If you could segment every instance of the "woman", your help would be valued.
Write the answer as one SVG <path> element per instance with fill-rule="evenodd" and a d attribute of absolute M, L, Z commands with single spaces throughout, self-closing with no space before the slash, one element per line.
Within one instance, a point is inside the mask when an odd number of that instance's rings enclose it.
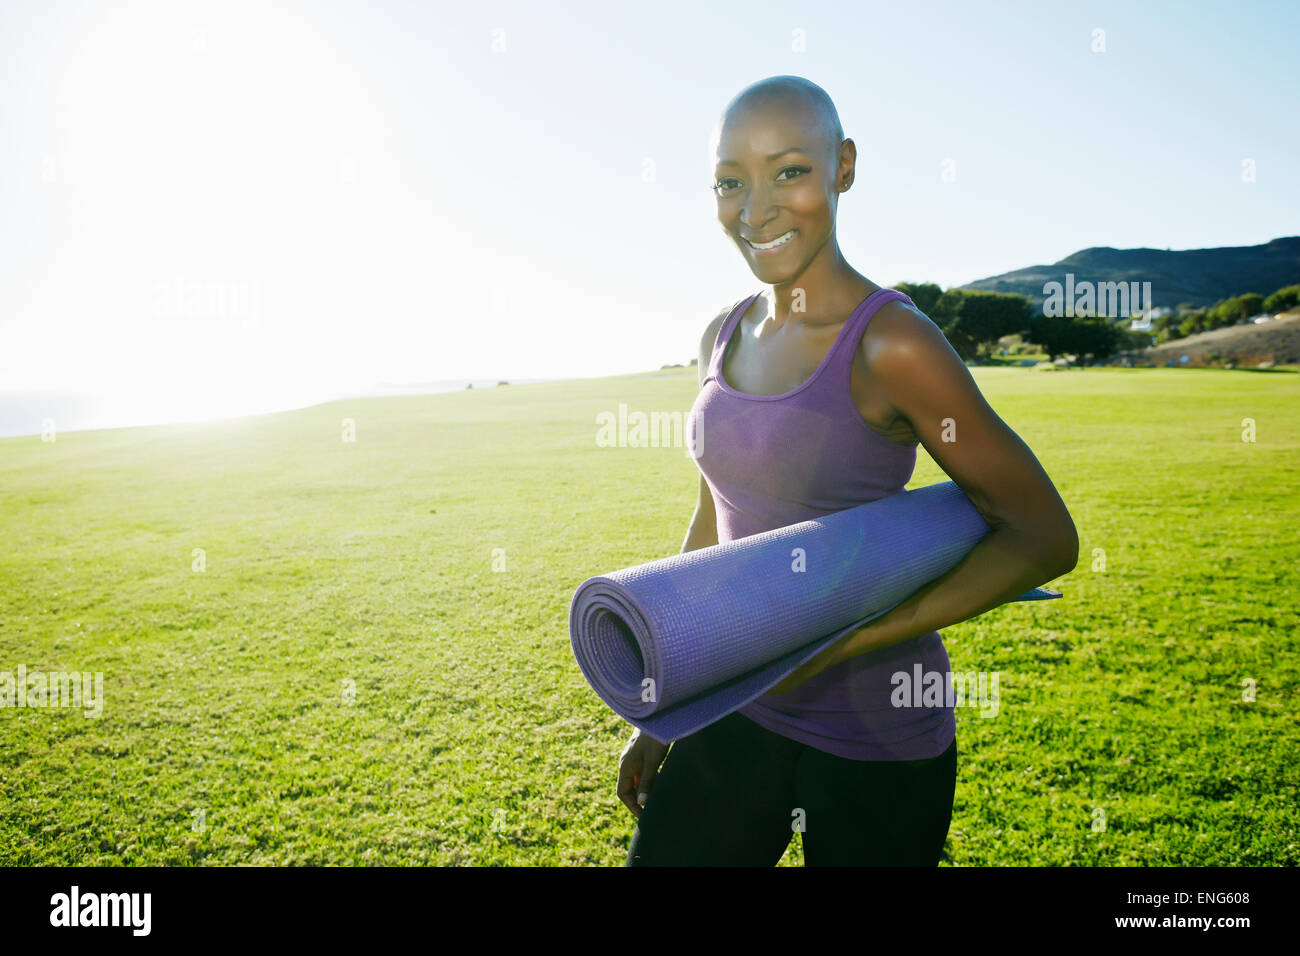
<path fill-rule="evenodd" d="M 747 87 L 726 107 L 712 135 L 718 219 L 768 293 L 749 297 L 711 320 L 700 342 L 700 390 L 691 414 L 701 435 L 699 500 L 682 550 L 688 551 L 801 521 L 900 492 L 912 475 L 919 441 L 966 494 L 993 528 L 959 565 L 881 617 L 835 643 L 748 706 L 670 746 L 637 731 L 620 758 L 618 793 L 637 820 L 627 864 L 771 865 L 780 860 L 793 833 L 801 831 L 807 865 L 936 865 L 943 851 L 953 806 L 957 751 L 952 707 L 891 707 L 892 674 L 950 670 L 938 628 L 966 620 L 1070 571 L 1077 561 L 1078 538 L 1068 511 L 1034 455 L 985 402 L 967 369 L 936 326 L 901 293 L 883 289 L 848 265 L 835 237 L 838 198 L 852 185 L 857 147 L 843 136 L 834 104 L 821 88 L 799 77 L 777 76 Z"/>

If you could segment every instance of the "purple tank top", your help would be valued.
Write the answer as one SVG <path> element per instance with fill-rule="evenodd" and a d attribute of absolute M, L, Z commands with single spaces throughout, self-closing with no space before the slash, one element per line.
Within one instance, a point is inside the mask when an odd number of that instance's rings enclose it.
<path fill-rule="evenodd" d="M 892 289 L 879 289 L 857 306 L 814 375 L 794 390 L 780 395 L 750 395 L 733 390 L 723 379 L 722 362 L 735 328 L 758 293 L 737 303 L 718 331 L 707 375 L 690 412 L 687 433 L 699 436 L 696 462 L 712 492 L 721 543 L 828 514 L 903 491 L 915 467 L 917 449 L 884 439 L 863 420 L 852 398 L 850 380 L 853 359 L 871 316 L 888 301 L 911 299 Z M 738 711 L 764 728 L 834 755 L 857 760 L 906 760 L 931 758 L 944 752 L 956 735 L 952 706 L 893 707 L 894 673 L 914 674 L 914 665 L 946 676 L 950 662 L 937 630 L 896 645 L 856 657 L 821 672 L 787 694 L 764 694 Z"/>

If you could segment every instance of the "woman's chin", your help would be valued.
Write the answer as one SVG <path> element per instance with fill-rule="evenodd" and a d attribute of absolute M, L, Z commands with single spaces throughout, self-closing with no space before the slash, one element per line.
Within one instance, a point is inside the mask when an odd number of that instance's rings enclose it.
<path fill-rule="evenodd" d="M 752 273 L 761 281 L 768 284 L 777 284 L 794 278 L 798 274 L 798 270 L 790 266 L 751 260 L 750 265 Z"/>

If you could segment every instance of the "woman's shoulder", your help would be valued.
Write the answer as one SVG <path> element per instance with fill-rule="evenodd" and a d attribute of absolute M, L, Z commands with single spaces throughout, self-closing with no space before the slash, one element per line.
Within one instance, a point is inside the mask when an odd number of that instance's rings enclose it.
<path fill-rule="evenodd" d="M 887 382 L 908 381 L 912 386 L 949 376 L 964 365 L 940 328 L 933 320 L 908 301 L 892 300 L 881 306 L 871 317 L 856 348 L 853 360 L 866 381 L 888 392 Z"/>
<path fill-rule="evenodd" d="M 720 309 L 708 322 L 701 336 L 700 345 L 701 352 L 711 352 L 716 343 L 717 338 L 724 324 L 733 311 L 746 301 L 754 298 L 755 294 L 751 294 L 742 297 Z M 761 294 L 757 302 L 751 304 L 751 308 L 755 305 L 760 305 L 762 300 Z"/>
<path fill-rule="evenodd" d="M 868 322 L 859 345 L 859 351 L 868 362 L 875 358 L 893 354 L 917 354 L 936 347 L 950 348 L 946 339 L 936 323 L 909 301 L 894 299 L 879 307 Z"/>
<path fill-rule="evenodd" d="M 701 335 L 698 347 L 698 374 L 701 386 L 706 375 L 723 325 L 729 316 L 744 300 L 743 298 L 721 308 L 708 322 Z"/>
<path fill-rule="evenodd" d="M 748 303 L 743 313 L 765 312 L 767 300 L 761 292 L 743 295 L 721 309 L 714 318 L 710 320 L 710 326 L 720 328 L 730 314 Z"/>

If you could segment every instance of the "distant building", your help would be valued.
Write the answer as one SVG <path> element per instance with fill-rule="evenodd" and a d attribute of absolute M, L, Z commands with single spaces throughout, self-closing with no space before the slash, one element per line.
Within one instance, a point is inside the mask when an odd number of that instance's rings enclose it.
<path fill-rule="evenodd" d="M 1155 319 L 1173 314 L 1173 309 L 1166 307 L 1157 307 L 1146 310 L 1131 320 L 1130 330 L 1148 332 L 1153 330 L 1153 323 Z"/>

